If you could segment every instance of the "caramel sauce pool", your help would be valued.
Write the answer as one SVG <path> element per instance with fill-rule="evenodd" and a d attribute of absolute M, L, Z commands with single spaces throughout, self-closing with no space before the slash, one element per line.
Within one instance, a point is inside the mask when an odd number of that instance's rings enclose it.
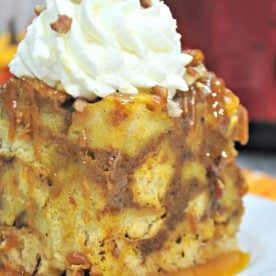
<path fill-rule="evenodd" d="M 165 273 L 161 276 L 232 276 L 244 270 L 248 266 L 250 259 L 250 254 L 242 252 L 237 250 L 238 251 L 234 251 L 220 255 L 214 259 L 210 260 L 206 264 L 200 265 L 187 269 L 178 272 L 170 273 Z"/>

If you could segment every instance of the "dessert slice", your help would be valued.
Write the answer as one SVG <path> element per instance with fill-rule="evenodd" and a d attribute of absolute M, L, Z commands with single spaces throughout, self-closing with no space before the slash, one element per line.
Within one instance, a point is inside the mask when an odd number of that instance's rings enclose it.
<path fill-rule="evenodd" d="M 203 263 L 217 255 L 237 249 L 236 236 L 243 211 L 242 198 L 247 188 L 235 161 L 236 153 L 233 141 L 247 142 L 247 114 L 237 98 L 216 75 L 207 71 L 203 64 L 204 57 L 200 51 L 180 51 L 180 36 L 175 32 L 176 25 L 163 1 L 155 0 L 147 5 L 142 1 L 126 1 L 92 0 L 86 1 L 52 0 L 30 27 L 26 38 L 19 47 L 18 53 L 10 67 L 15 76 L 0 91 L 0 266 L 6 274 L 17 275 L 145 275 L 176 271 Z M 90 29 L 81 28 L 89 23 Z M 90 18 L 87 11 L 93 13 Z"/>
<path fill-rule="evenodd" d="M 33 275 L 61 275 L 65 272 L 88 271 L 105 275 L 144 275 L 150 272 L 174 271 L 201 263 L 221 253 L 237 247 L 235 236 L 238 229 L 243 210 L 241 198 L 246 191 L 246 186 L 235 161 L 234 141 L 247 142 L 247 121 L 246 112 L 232 92 L 226 88 L 222 80 L 205 70 L 195 50 L 193 61 L 188 68 L 190 79 L 195 78 L 187 93 L 178 93 L 176 97 L 184 112 L 181 117 L 173 118 L 168 115 L 166 109 L 167 99 L 165 90 L 157 86 L 150 91 L 131 96 L 119 93 L 114 94 L 94 103 L 73 99 L 63 92 L 51 88 L 37 80 L 13 78 L 2 91 L 0 127 L 1 149 L 0 181 L 1 189 L 1 209 L 0 213 L 1 249 L 0 259 L 2 267 L 26 272 Z"/>

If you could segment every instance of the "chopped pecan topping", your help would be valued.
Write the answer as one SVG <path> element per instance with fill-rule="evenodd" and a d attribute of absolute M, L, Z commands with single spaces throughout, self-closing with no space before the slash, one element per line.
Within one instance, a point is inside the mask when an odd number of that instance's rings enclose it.
<path fill-rule="evenodd" d="M 66 15 L 59 15 L 57 21 L 50 24 L 52 30 L 56 32 L 64 34 L 69 32 L 71 28 L 72 23 L 73 19 Z"/>
<path fill-rule="evenodd" d="M 152 96 L 152 100 L 154 101 L 148 102 L 146 106 L 148 110 L 157 112 L 161 112 L 167 104 L 168 98 L 168 89 L 165 88 L 161 86 L 156 86 L 151 88 Z"/>
<path fill-rule="evenodd" d="M 65 90 L 62 83 L 60 82 L 62 81 L 57 81 L 55 85 L 55 88 L 59 91 L 64 91 Z"/>
<path fill-rule="evenodd" d="M 238 112 L 238 123 L 235 130 L 233 135 L 233 139 L 236 141 L 238 141 L 243 145 L 247 144 L 249 137 L 248 132 L 249 134 L 248 125 L 248 113 L 246 109 L 242 106 L 240 106 Z"/>
<path fill-rule="evenodd" d="M 194 233 L 198 232 L 197 231 L 197 227 L 198 227 L 197 223 L 197 219 L 194 213 L 187 213 L 186 217 L 188 222 L 189 222 L 191 231 Z"/>
<path fill-rule="evenodd" d="M 74 103 L 73 105 L 74 109 L 78 112 L 83 112 L 88 103 L 86 103 L 88 102 L 82 99 L 77 99 Z"/>
<path fill-rule="evenodd" d="M 193 59 L 190 65 L 195 66 L 196 66 L 204 62 L 205 58 L 205 57 L 202 51 L 197 49 L 189 49 L 191 50 L 187 50 L 184 52 L 194 57 L 193 58 Z"/>
<path fill-rule="evenodd" d="M 143 8 L 148 8 L 152 6 L 152 1 L 150 0 L 140 0 L 140 3 Z"/>
<path fill-rule="evenodd" d="M 41 5 L 37 5 L 34 9 L 35 14 L 38 16 L 46 9 L 46 7 Z"/>
<path fill-rule="evenodd" d="M 152 90 L 153 94 L 154 94 L 161 97 L 162 98 L 163 98 L 167 99 L 168 97 L 168 89 L 161 86 L 156 86 L 152 88 Z"/>

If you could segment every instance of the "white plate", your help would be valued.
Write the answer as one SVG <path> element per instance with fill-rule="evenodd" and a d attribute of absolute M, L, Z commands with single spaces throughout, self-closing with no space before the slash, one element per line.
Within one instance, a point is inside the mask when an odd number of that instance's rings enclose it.
<path fill-rule="evenodd" d="M 247 196 L 245 199 L 245 213 L 239 236 L 240 244 L 243 250 L 251 254 L 251 262 L 248 268 L 243 272 L 238 275 L 241 276 L 276 276 L 276 203 L 256 196 Z"/>

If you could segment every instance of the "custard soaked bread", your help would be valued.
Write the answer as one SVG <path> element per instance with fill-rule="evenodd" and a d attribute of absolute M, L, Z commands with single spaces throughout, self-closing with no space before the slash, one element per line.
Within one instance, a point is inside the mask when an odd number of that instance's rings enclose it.
<path fill-rule="evenodd" d="M 2 90 L 0 96 L 0 136 L 1 140 L 0 165 L 1 208 L 0 213 L 0 259 L 1 267 L 13 273 L 26 273 L 25 275 L 83 275 L 148 275 L 152 273 L 176 271 L 205 261 L 221 253 L 237 248 L 235 237 L 243 211 L 242 198 L 247 188 L 235 161 L 234 141 L 247 142 L 247 115 L 236 96 L 212 73 L 207 72 L 202 63 L 202 54 L 198 51 L 188 51 L 194 57 L 187 69 L 188 92 L 178 92 L 175 99 L 184 112 L 178 117 L 169 116 L 167 110 L 167 90 L 161 87 L 141 91 L 135 95 L 115 93 L 93 103 L 74 99 L 63 92 L 52 88 L 37 80 L 25 78 L 12 78 Z"/>

